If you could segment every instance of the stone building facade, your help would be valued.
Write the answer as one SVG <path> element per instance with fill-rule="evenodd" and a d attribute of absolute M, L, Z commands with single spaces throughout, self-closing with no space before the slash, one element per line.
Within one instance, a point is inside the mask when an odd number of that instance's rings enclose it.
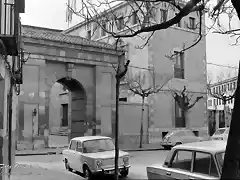
<path fill-rule="evenodd" d="M 22 35 L 25 52 L 25 56 L 29 58 L 23 67 L 23 83 L 19 97 L 19 107 L 18 136 L 18 140 L 31 140 L 32 136 L 36 139 L 43 135 L 41 129 L 43 126 L 50 131 L 50 118 L 54 118 L 53 112 L 50 112 L 51 90 L 56 81 L 69 89 L 68 118 L 68 125 L 69 139 L 76 136 L 82 136 L 86 134 L 97 135 L 95 134 L 112 135 L 111 128 L 112 124 L 110 119 L 104 118 L 103 105 L 110 105 L 108 108 L 111 109 L 111 104 L 114 102 L 115 92 L 115 71 L 111 66 L 124 60 L 124 51 L 115 51 L 114 46 L 105 43 L 93 41 L 77 36 L 64 35 L 58 30 L 29 26 L 23 26 L 23 30 Z M 35 117 L 32 117 L 32 112 L 35 108 L 37 113 Z M 58 119 L 59 123 L 62 120 Z"/>
<path fill-rule="evenodd" d="M 172 79 L 163 87 L 161 92 L 150 97 L 146 101 L 148 102 L 150 110 L 149 117 L 149 131 L 156 140 L 159 141 L 165 133 L 174 128 L 189 128 L 195 131 L 199 131 L 203 127 L 207 127 L 206 121 L 207 119 L 207 85 L 206 62 L 206 38 L 204 35 L 198 44 L 182 54 L 171 60 L 167 57 L 175 52 L 180 52 L 183 48 L 183 42 L 185 47 L 189 46 L 198 38 L 198 29 L 194 28 L 200 21 L 199 16 L 195 12 L 189 14 L 181 20 L 181 22 L 167 29 L 156 31 L 145 47 L 141 49 L 136 48 L 137 45 L 142 45 L 145 43 L 144 39 L 138 37 L 126 38 L 122 38 L 122 45 L 126 48 L 127 52 L 126 57 L 131 61 L 129 71 L 130 75 L 134 74 L 140 70 L 150 73 L 148 84 L 153 84 L 153 71 L 154 73 L 154 83 L 157 85 L 161 85 L 168 79 L 172 77 Z M 84 37 L 99 41 L 107 42 L 114 45 L 115 40 L 108 34 L 103 32 L 103 30 L 92 20 L 87 21 L 83 21 L 63 31 L 63 33 L 78 36 Z M 198 96 L 203 96 L 204 98 L 197 103 L 190 111 L 188 121 L 183 123 L 177 121 L 181 121 L 181 116 L 179 112 L 179 108 L 176 104 L 172 94 L 173 91 L 181 92 L 185 84 L 189 93 L 192 94 L 192 100 Z M 112 8 L 111 13 L 114 13 L 119 18 L 132 11 L 132 7 L 128 6 L 128 3 L 121 3 Z M 170 19 L 174 16 L 176 12 L 170 8 L 168 10 L 164 4 L 159 3 L 157 14 L 154 17 L 162 18 L 161 13 L 165 10 L 167 10 L 166 19 Z M 111 28 L 115 31 L 119 31 L 119 33 L 127 33 L 129 27 L 134 30 L 138 28 L 139 24 L 130 19 L 127 23 L 126 27 L 121 30 L 117 30 L 115 26 Z M 151 33 L 142 33 L 141 37 L 148 37 Z M 202 19 L 202 23 L 205 24 L 205 18 L 203 15 Z M 108 28 L 108 22 L 104 22 Z M 185 124 L 184 126 L 180 126 L 177 124 Z M 136 98 L 128 98 L 132 100 Z M 202 32 L 205 31 L 203 27 Z"/>

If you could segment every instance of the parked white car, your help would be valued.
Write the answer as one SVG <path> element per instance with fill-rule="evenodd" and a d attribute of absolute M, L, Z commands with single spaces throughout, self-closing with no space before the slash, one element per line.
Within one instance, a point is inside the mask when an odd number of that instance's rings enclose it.
<path fill-rule="evenodd" d="M 229 132 L 229 128 L 220 128 L 218 129 L 217 129 L 215 133 L 211 136 L 211 140 L 223 140 L 227 141 Z"/>
<path fill-rule="evenodd" d="M 91 179 L 94 174 L 114 174 L 115 154 L 115 145 L 110 137 L 98 136 L 85 136 L 73 138 L 70 142 L 69 147 L 62 152 L 66 169 L 70 171 L 74 170 L 81 173 L 83 177 L 88 178 L 86 179 Z M 129 157 L 130 159 L 129 153 L 123 151 L 119 151 L 119 172 L 121 176 L 126 177 L 128 174 L 130 166 L 129 161 Z"/>
<path fill-rule="evenodd" d="M 199 137 L 197 137 L 191 130 L 185 129 L 181 129 L 183 130 L 174 130 L 170 132 L 166 135 L 165 136 L 160 144 L 162 146 L 166 149 L 170 149 L 170 148 L 175 146 L 178 145 L 186 143 L 195 142 L 203 141 L 203 138 Z"/>
<path fill-rule="evenodd" d="M 147 166 L 146 171 L 147 169 L 147 176 L 149 180 L 158 179 L 220 179 L 224 158 L 226 146 L 226 141 L 222 141 L 218 140 L 219 141 L 205 141 L 201 142 L 189 143 L 184 144 L 173 147 L 169 153 L 163 164 L 158 164 Z"/>

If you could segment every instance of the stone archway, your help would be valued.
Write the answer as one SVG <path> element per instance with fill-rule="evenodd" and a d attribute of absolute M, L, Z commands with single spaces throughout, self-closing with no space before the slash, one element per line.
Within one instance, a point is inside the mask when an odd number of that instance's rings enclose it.
<path fill-rule="evenodd" d="M 70 91 L 69 96 L 69 100 L 68 109 L 69 107 L 68 114 L 68 121 L 69 133 L 68 137 L 69 140 L 75 137 L 82 136 L 83 136 L 86 131 L 86 103 L 87 99 L 85 90 L 81 84 L 81 83 L 76 80 L 76 79 L 64 77 L 56 81 L 64 86 Z"/>

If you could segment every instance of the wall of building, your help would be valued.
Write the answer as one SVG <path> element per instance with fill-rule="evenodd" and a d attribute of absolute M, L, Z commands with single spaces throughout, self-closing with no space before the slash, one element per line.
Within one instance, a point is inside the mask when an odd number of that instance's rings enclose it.
<path fill-rule="evenodd" d="M 9 135 L 8 118 L 9 118 L 8 111 L 8 106 L 9 104 L 7 95 L 8 96 L 10 88 L 10 75 L 7 69 L 6 69 L 3 57 L 0 57 L 0 78 L 1 76 L 0 83 L 0 113 L 1 125 L 0 123 L 1 134 L 0 145 L 1 145 L 0 149 L 1 155 L 0 157 L 1 163 L 6 165 L 9 164 L 8 156 L 9 152 L 8 143 L 9 145 L 9 139 L 8 133 Z M 16 122 L 18 118 L 17 110 L 18 106 L 18 97 L 16 94 L 15 90 L 13 88 L 12 107 L 12 139 L 11 144 L 12 142 L 11 156 L 12 162 L 10 163 L 14 164 L 15 162 L 15 147 L 16 127 Z M 1 175 L 1 179 L 8 179 L 7 173 L 2 173 Z M 9 61 L 11 61 L 11 57 L 9 57 Z M 8 171 L 4 171 L 2 168 L 2 172 L 6 172 Z"/>
<path fill-rule="evenodd" d="M 197 34 L 192 32 L 171 28 L 171 29 L 160 31 L 162 32 L 155 32 L 154 37 L 150 40 L 149 53 L 149 62 L 155 69 L 156 85 L 161 85 L 165 83 L 168 79 L 172 77 L 172 79 L 164 86 L 163 90 L 164 92 L 156 94 L 154 98 L 152 98 L 151 105 L 155 112 L 151 114 L 152 128 L 158 128 L 162 129 L 166 128 L 175 127 L 175 102 L 171 91 L 182 91 L 185 85 L 189 92 L 193 95 L 192 99 L 194 100 L 197 96 L 203 96 L 204 98 L 199 101 L 191 110 L 189 114 L 189 127 L 194 128 L 198 128 L 203 127 L 207 117 L 206 94 L 207 89 L 206 84 L 206 61 L 205 57 L 206 47 L 206 43 L 205 38 L 201 41 L 195 46 L 184 53 L 184 79 L 180 79 L 174 78 L 174 61 L 166 57 L 166 55 L 171 55 L 171 50 L 181 50 L 182 42 L 187 42 L 190 44 L 197 38 Z M 159 42 L 164 42 L 164 46 L 159 46 Z M 169 40 L 170 35 L 174 42 Z M 162 120 L 159 121 L 160 116 Z"/>

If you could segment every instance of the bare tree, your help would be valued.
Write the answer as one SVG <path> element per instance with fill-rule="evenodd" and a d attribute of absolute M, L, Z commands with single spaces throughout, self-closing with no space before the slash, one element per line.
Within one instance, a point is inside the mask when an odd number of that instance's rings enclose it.
<path fill-rule="evenodd" d="M 223 72 L 218 75 L 217 78 L 217 82 L 215 84 L 215 85 L 211 83 L 211 79 L 209 76 L 208 81 L 207 87 L 208 91 L 208 92 L 210 96 L 219 100 L 222 102 L 224 107 L 223 116 L 224 122 L 226 118 L 226 113 L 225 115 L 227 108 L 227 102 L 231 101 L 235 96 L 235 87 L 231 87 L 233 86 L 231 85 L 222 84 L 224 80 L 231 78 L 232 77 L 228 74 L 226 79 L 224 74 Z M 219 83 L 219 86 L 215 86 L 216 84 L 217 83 Z"/>
<path fill-rule="evenodd" d="M 126 74 L 128 70 L 128 65 L 129 67 L 130 60 L 126 60 L 128 61 L 124 64 L 123 65 L 124 61 L 118 60 L 117 67 L 115 67 L 112 63 L 112 66 L 116 72 L 115 79 L 116 77 L 116 102 L 115 119 L 115 174 L 115 179 L 118 179 L 118 172 L 119 174 L 118 168 L 119 150 L 119 143 L 118 138 L 119 134 L 118 130 L 119 130 L 118 124 L 119 120 L 119 101 L 120 87 L 120 83 L 121 79 L 123 79 Z M 116 47 L 117 49 L 117 46 Z"/>
<path fill-rule="evenodd" d="M 148 72 L 147 74 L 142 71 L 138 71 L 134 76 L 127 76 L 126 80 L 126 86 L 125 88 L 129 90 L 134 94 L 132 95 L 137 95 L 141 97 L 141 104 L 142 108 L 141 115 L 140 136 L 140 141 L 139 148 L 142 148 L 143 140 L 143 128 L 144 110 L 144 105 L 146 98 L 148 98 L 150 95 L 155 94 L 162 90 L 162 89 L 169 81 L 173 77 L 168 77 L 164 79 L 162 84 L 160 85 L 155 85 L 155 77 L 155 73 L 150 73 Z M 149 77 L 149 73 L 153 75 L 151 76 L 153 80 L 152 83 Z M 150 84 L 149 82 L 148 80 L 150 80 Z"/>
<path fill-rule="evenodd" d="M 182 120 L 185 124 L 186 122 L 187 116 L 190 109 L 193 108 L 198 101 L 203 98 L 203 96 L 199 96 L 194 100 L 192 100 L 194 94 L 189 92 L 187 92 L 187 89 L 185 85 L 183 89 L 181 92 L 175 90 L 171 90 L 173 97 L 175 101 L 178 105 L 181 110 L 182 118 Z"/>
<path fill-rule="evenodd" d="M 182 51 L 187 50 L 199 43 L 204 35 L 205 27 L 203 20 L 204 14 L 208 13 L 208 16 L 211 18 L 212 22 L 207 28 L 209 30 L 213 28 L 215 33 L 233 35 L 238 37 L 240 34 L 240 29 L 232 29 L 231 22 L 234 17 L 240 17 L 240 2 L 237 0 L 220 0 L 213 6 L 213 0 L 188 0 L 184 1 L 166 0 L 134 0 L 130 1 L 120 0 L 100 0 L 96 1 L 86 0 L 72 0 L 72 5 L 68 4 L 67 10 L 70 14 L 74 13 L 87 22 L 86 25 L 89 23 L 95 23 L 96 30 L 100 28 L 103 32 L 118 40 L 121 38 L 128 38 L 138 36 L 146 42 L 138 47 L 141 48 L 145 46 L 156 31 L 163 30 L 168 28 L 177 24 L 185 17 L 192 13 L 196 13 L 199 18 L 199 22 L 193 27 L 187 27 L 198 31 L 198 35 L 192 44 L 187 46 L 183 43 Z M 228 27 L 220 23 L 223 15 L 227 16 L 229 19 Z M 123 5 L 127 5 L 121 17 L 117 11 L 117 8 Z M 168 20 L 166 15 L 169 13 L 173 15 Z M 159 13 L 159 7 L 163 7 L 164 11 Z M 131 23 L 132 21 L 139 25 L 133 27 Z M 72 20 L 71 15 L 67 18 L 70 22 Z M 79 3 L 78 9 L 76 1 Z"/>

